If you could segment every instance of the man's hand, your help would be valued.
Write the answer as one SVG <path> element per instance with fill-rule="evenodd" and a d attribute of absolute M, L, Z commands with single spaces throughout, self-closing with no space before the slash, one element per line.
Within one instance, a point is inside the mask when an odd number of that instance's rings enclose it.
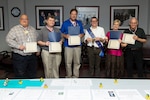
<path fill-rule="evenodd" d="M 19 48 L 19 50 L 25 50 L 25 46 L 24 45 L 20 45 Z"/>
<path fill-rule="evenodd" d="M 50 42 L 48 40 L 46 43 L 45 41 L 45 46 L 49 46 L 50 44 Z"/>
<path fill-rule="evenodd" d="M 138 40 L 139 37 L 136 35 L 134 35 L 133 38 L 134 40 Z"/>
<path fill-rule="evenodd" d="M 87 42 L 92 42 L 92 38 L 87 38 L 87 40 L 86 38 Z"/>

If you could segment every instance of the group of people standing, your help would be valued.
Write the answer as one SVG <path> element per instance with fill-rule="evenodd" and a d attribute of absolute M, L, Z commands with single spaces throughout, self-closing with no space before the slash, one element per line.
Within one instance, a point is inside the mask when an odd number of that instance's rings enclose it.
<path fill-rule="evenodd" d="M 61 52 L 53 53 L 49 53 L 49 46 L 51 43 L 48 37 L 52 32 L 61 33 L 62 36 L 59 42 L 60 44 L 64 44 L 64 57 L 66 72 L 66 78 L 79 78 L 79 73 L 81 57 L 81 48 L 82 44 L 78 45 L 70 45 L 68 40 L 71 36 L 70 32 L 74 33 L 75 30 L 79 38 L 84 38 L 84 41 L 87 45 L 89 64 L 89 75 L 92 77 L 99 77 L 100 73 L 100 67 L 101 57 L 105 56 L 104 52 L 103 43 L 107 44 L 110 38 L 110 31 L 105 35 L 104 28 L 98 26 L 98 18 L 94 17 L 91 18 L 91 24 L 90 28 L 84 31 L 82 24 L 77 18 L 78 11 L 75 9 L 70 9 L 70 18 L 63 22 L 61 29 L 55 28 L 55 20 L 54 16 L 47 16 L 46 20 L 46 24 L 43 29 L 38 32 L 31 26 L 29 24 L 28 16 L 24 14 L 20 16 L 20 24 L 15 26 L 11 28 L 6 38 L 8 45 L 12 48 L 13 65 L 16 78 L 36 78 L 36 69 L 37 63 L 36 56 L 41 55 L 44 68 L 45 78 L 59 78 L 59 68 L 61 61 L 62 57 Z M 138 20 L 135 18 L 131 18 L 129 24 L 130 25 L 129 29 L 123 32 L 130 34 L 135 34 L 133 38 L 135 40 L 135 44 L 128 44 L 121 41 L 123 33 L 118 40 L 121 45 L 119 49 L 107 49 L 106 54 L 106 66 L 105 72 L 106 70 L 106 76 L 114 78 L 119 75 L 123 75 L 124 69 L 124 55 L 126 59 L 126 66 L 128 77 L 133 77 L 133 67 L 135 63 L 138 70 L 138 76 L 141 77 L 143 72 L 142 69 L 142 45 L 146 40 L 146 36 L 144 30 L 138 27 Z M 38 46 L 40 47 L 36 53 L 26 53 L 22 52 L 27 48 L 23 44 L 27 42 L 37 42 Z M 121 22 L 118 19 L 113 22 L 113 30 L 118 30 Z M 122 48 L 126 48 L 124 53 Z M 73 70 L 71 69 L 73 65 Z"/>

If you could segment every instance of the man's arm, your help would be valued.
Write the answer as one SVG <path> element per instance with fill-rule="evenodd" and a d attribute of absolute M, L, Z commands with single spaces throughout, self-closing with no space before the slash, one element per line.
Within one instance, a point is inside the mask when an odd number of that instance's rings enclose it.
<path fill-rule="evenodd" d="M 6 41 L 10 47 L 22 50 L 26 48 L 22 45 L 19 45 L 17 42 L 15 33 L 16 33 L 12 28 L 7 35 L 6 37 Z"/>

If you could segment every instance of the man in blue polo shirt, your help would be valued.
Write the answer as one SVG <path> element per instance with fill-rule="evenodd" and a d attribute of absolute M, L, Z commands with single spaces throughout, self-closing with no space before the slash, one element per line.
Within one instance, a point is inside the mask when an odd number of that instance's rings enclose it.
<path fill-rule="evenodd" d="M 79 76 L 80 61 L 81 53 L 81 44 L 79 45 L 69 45 L 68 40 L 73 33 L 74 33 L 81 38 L 84 36 L 84 32 L 83 29 L 82 24 L 81 22 L 77 20 L 77 16 L 78 12 L 76 9 L 71 9 L 70 14 L 70 18 L 63 22 L 63 24 L 61 28 L 61 30 L 62 34 L 65 39 L 64 40 L 65 54 L 64 52 L 65 58 L 66 70 L 67 76 L 65 77 L 69 78 L 73 77 L 78 78 Z M 72 72 L 72 61 L 74 65 L 73 66 L 73 75 Z"/>

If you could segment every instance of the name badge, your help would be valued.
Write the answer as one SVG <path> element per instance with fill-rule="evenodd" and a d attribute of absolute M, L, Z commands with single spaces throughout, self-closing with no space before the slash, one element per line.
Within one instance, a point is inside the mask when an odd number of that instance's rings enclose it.
<path fill-rule="evenodd" d="M 30 33 L 26 30 L 23 32 L 26 34 Z"/>

